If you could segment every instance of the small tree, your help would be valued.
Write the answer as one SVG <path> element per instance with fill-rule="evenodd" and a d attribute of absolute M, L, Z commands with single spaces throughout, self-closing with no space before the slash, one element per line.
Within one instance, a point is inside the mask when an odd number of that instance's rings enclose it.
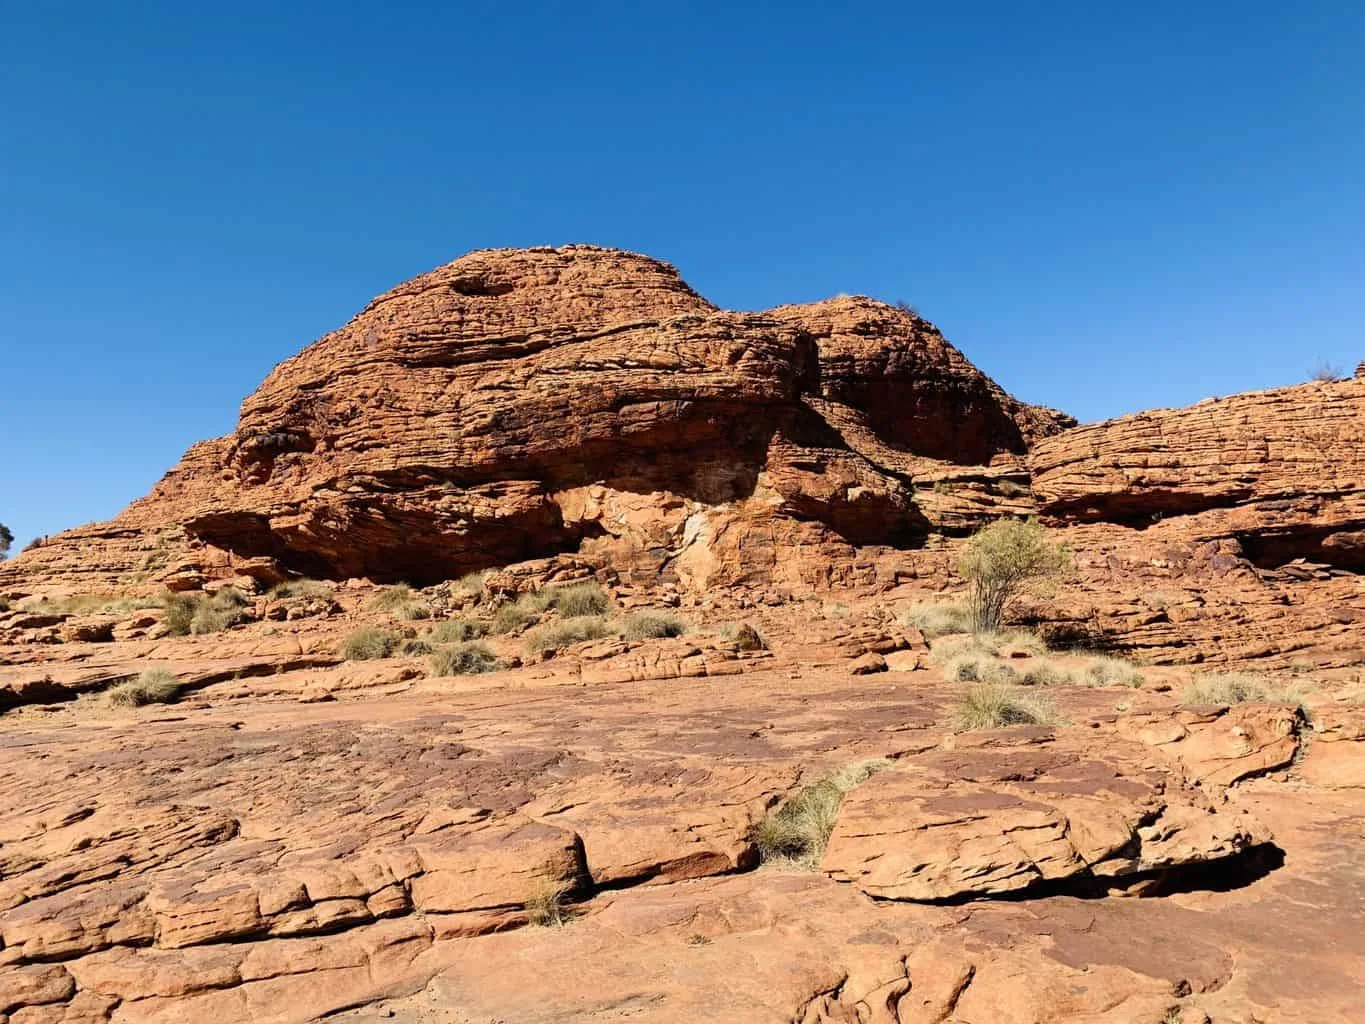
<path fill-rule="evenodd" d="M 993 632 L 999 629 L 1008 603 L 1025 583 L 1059 573 L 1069 563 L 1069 556 L 1064 547 L 1049 540 L 1045 529 L 1034 521 L 1000 519 L 978 532 L 965 543 L 957 562 L 958 572 L 972 584 L 971 615 L 973 629 L 978 632 Z"/>
<path fill-rule="evenodd" d="M 7 555 L 13 543 L 13 535 L 9 529 L 2 523 L 0 523 L 0 560 L 3 560 Z"/>

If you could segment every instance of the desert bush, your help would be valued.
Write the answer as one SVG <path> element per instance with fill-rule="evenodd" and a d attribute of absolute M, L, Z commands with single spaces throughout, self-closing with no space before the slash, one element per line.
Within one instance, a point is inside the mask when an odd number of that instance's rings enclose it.
<path fill-rule="evenodd" d="M 961 604 L 925 602 L 913 606 L 901 614 L 902 624 L 916 628 L 929 638 L 952 634 L 971 632 L 971 612 Z"/>
<path fill-rule="evenodd" d="M 1038 697 L 1022 693 L 1016 687 L 994 683 L 981 683 L 969 688 L 956 708 L 955 725 L 959 731 L 996 728 L 1019 724 L 1061 724 L 1063 720 L 1052 704 Z"/>
<path fill-rule="evenodd" d="M 768 646 L 767 642 L 755 627 L 747 623 L 731 623 L 722 627 L 720 631 L 722 638 L 734 642 L 741 651 L 753 651 L 766 650 Z"/>
<path fill-rule="evenodd" d="M 389 630 L 374 627 L 365 627 L 352 632 L 340 649 L 341 656 L 347 660 L 377 660 L 390 657 L 398 647 L 401 638 Z"/>
<path fill-rule="evenodd" d="M 419 638 L 408 638 L 401 641 L 397 649 L 397 655 L 405 657 L 414 657 L 431 655 L 435 649 L 432 644 L 425 639 Z"/>
<path fill-rule="evenodd" d="M 633 640 L 678 637 L 687 632 L 687 625 L 681 618 L 670 614 L 657 612 L 638 612 L 627 616 L 620 623 L 620 632 L 626 639 Z"/>
<path fill-rule="evenodd" d="M 218 632 L 247 621 L 247 598 L 234 588 L 227 587 L 212 595 L 176 593 L 164 595 L 162 602 L 165 611 L 164 622 L 172 635 L 182 636 L 191 634 L 200 635 Z"/>
<path fill-rule="evenodd" d="M 1001 518 L 966 540 L 957 560 L 957 570 L 971 585 L 970 611 L 972 628 L 978 632 L 996 632 L 1001 625 L 1008 603 L 1025 584 L 1059 573 L 1068 563 L 1069 557 L 1064 548 L 1048 539 L 1046 530 L 1035 522 Z"/>
<path fill-rule="evenodd" d="M 133 707 L 156 703 L 168 703 L 174 701 L 178 694 L 181 685 L 171 673 L 163 669 L 150 669 L 142 672 L 136 679 L 122 681 L 106 691 L 106 699 L 111 706 Z"/>
<path fill-rule="evenodd" d="M 454 618 L 437 623 L 426 636 L 429 641 L 436 644 L 465 642 L 485 636 L 489 631 L 488 626 L 480 621 L 460 618 Z"/>
<path fill-rule="evenodd" d="M 537 610 L 542 611 L 554 608 L 566 617 L 575 617 L 603 615 L 609 611 L 611 606 L 609 598 L 601 586 L 594 582 L 584 582 L 567 585 L 546 588 L 530 596 L 528 603 Z"/>
<path fill-rule="evenodd" d="M 1340 367 L 1327 361 L 1322 361 L 1313 367 L 1310 373 L 1310 380 L 1320 382 L 1335 382 L 1343 379 L 1344 373 Z"/>
<path fill-rule="evenodd" d="M 431 675 L 437 677 L 484 673 L 495 670 L 498 666 L 496 657 L 488 647 L 480 643 L 470 642 L 436 649 L 430 656 Z"/>
<path fill-rule="evenodd" d="M 485 593 L 484 584 L 484 575 L 480 572 L 470 572 L 459 578 L 454 584 L 452 588 L 454 592 L 481 600 Z"/>
<path fill-rule="evenodd" d="M 386 613 L 402 621 L 424 620 L 431 616 L 431 606 L 406 582 L 383 587 L 370 601 L 368 607 L 373 610 Z"/>
<path fill-rule="evenodd" d="M 756 825 L 753 837 L 764 861 L 787 860 L 812 870 L 817 866 L 833 830 L 844 795 L 875 773 L 889 767 L 889 761 L 878 759 L 850 765 L 804 788 Z"/>
<path fill-rule="evenodd" d="M 563 619 L 535 629 L 527 636 L 527 649 L 533 653 L 538 653 L 549 650 L 556 650 L 577 642 L 603 638 L 610 634 L 605 618 L 600 615 L 582 615 Z"/>
<path fill-rule="evenodd" d="M 267 596 L 273 599 L 331 597 L 334 592 L 333 586 L 325 582 L 306 578 L 300 578 L 283 582 L 275 585 L 267 592 Z"/>
<path fill-rule="evenodd" d="M 1048 686 L 1070 684 L 1075 681 L 1071 673 L 1048 661 L 1036 661 L 1028 664 L 1020 676 L 1019 681 L 1021 685 L 1030 686 Z"/>
<path fill-rule="evenodd" d="M 1137 668 L 1123 659 L 1107 656 L 1098 656 L 1089 660 L 1080 671 L 1086 685 L 1094 687 L 1121 686 L 1136 688 L 1143 686 L 1145 678 Z"/>
<path fill-rule="evenodd" d="M 0 523 L 0 560 L 3 560 L 7 555 L 13 543 L 14 538 L 12 532 L 2 523 Z"/>
<path fill-rule="evenodd" d="M 506 603 L 496 609 L 490 619 L 489 632 L 494 635 L 502 635 L 514 632 L 538 621 L 539 615 L 531 606 L 531 602 L 524 597 L 513 603 Z"/>

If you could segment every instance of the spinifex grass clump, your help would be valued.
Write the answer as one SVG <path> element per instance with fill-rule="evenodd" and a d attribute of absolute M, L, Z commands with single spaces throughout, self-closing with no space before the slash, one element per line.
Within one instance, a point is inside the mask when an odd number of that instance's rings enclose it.
<path fill-rule="evenodd" d="M 498 669 L 498 663 L 496 657 L 490 649 L 483 644 L 473 642 L 438 648 L 430 655 L 431 676 L 442 677 L 484 673 Z"/>
<path fill-rule="evenodd" d="M 150 669 L 141 673 L 137 678 L 116 684 L 106 691 L 106 699 L 111 706 L 134 707 L 157 703 L 168 703 L 175 700 L 181 687 L 180 683 L 170 672 L 163 669 Z"/>
<path fill-rule="evenodd" d="M 971 632 L 972 622 L 970 610 L 960 604 L 927 602 L 915 605 L 901 614 L 903 624 L 919 629 L 927 639 L 945 635 Z"/>
<path fill-rule="evenodd" d="M 889 767 L 890 761 L 875 759 L 848 766 L 801 790 L 762 820 L 756 828 L 753 837 L 764 861 L 786 861 L 811 870 L 817 867 L 834 828 L 844 795 L 877 772 Z"/>
<path fill-rule="evenodd" d="M 368 607 L 372 610 L 386 613 L 402 621 L 424 620 L 431 617 L 431 607 L 412 587 L 405 583 L 383 587 L 370 601 Z"/>
<path fill-rule="evenodd" d="M 557 650 L 575 643 L 587 640 L 601 639 L 610 635 L 606 617 L 599 615 L 585 615 L 558 620 L 533 630 L 527 637 L 527 649 L 534 654 L 550 650 Z"/>
<path fill-rule="evenodd" d="M 459 643 L 481 638 L 489 632 L 488 624 L 472 619 L 454 618 L 443 621 L 432 627 L 426 638 L 432 644 Z"/>
<path fill-rule="evenodd" d="M 226 587 L 213 594 L 169 594 L 164 597 L 165 623 L 172 635 L 182 636 L 191 634 L 200 635 L 218 632 L 247 621 L 248 600 L 241 592 L 232 587 Z"/>
<path fill-rule="evenodd" d="M 601 586 L 592 581 L 560 586 L 548 587 L 530 596 L 529 603 L 533 609 L 541 611 L 554 609 L 567 618 L 606 614 L 611 608 L 611 601 Z"/>
<path fill-rule="evenodd" d="M 399 646 L 401 639 L 395 632 L 374 627 L 364 627 L 352 633 L 344 642 L 340 650 L 341 656 L 347 660 L 376 660 L 390 657 Z"/>
<path fill-rule="evenodd" d="M 960 731 L 999 728 L 1007 726 L 1032 724 L 1045 725 L 1060 725 L 1065 721 L 1051 703 L 1039 697 L 1025 693 L 1013 686 L 996 683 L 980 683 L 969 688 L 957 706 L 954 726 Z"/>
<path fill-rule="evenodd" d="M 631 640 L 639 640 L 655 638 L 668 638 L 682 636 L 687 630 L 686 622 L 674 615 L 657 612 L 635 612 L 622 619 L 619 627 L 623 638 Z"/>

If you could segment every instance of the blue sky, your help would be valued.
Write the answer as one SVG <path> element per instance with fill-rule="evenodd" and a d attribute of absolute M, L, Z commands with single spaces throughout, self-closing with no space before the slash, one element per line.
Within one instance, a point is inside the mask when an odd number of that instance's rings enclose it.
<path fill-rule="evenodd" d="M 0 3 L 0 516 L 20 541 L 113 514 L 147 489 L 193 441 L 231 431 L 239 403 L 277 362 L 350 317 L 375 293 L 472 248 L 585 241 L 640 250 L 675 263 L 696 288 L 723 307 L 750 309 L 850 292 L 912 302 L 985 370 L 1020 398 L 1059 406 L 1086 420 L 1304 379 L 1323 360 L 1349 368 L 1365 356 L 1365 7 L 1353 3 L 937 4 L 366 4 Z"/>

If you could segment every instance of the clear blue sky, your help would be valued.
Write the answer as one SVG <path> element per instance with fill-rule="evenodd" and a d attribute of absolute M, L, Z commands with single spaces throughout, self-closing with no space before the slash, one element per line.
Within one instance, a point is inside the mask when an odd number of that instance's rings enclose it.
<path fill-rule="evenodd" d="M 749 309 L 849 292 L 912 301 L 978 364 L 1021 398 L 1059 406 L 1086 420 L 1303 379 L 1320 360 L 1352 367 L 1365 353 L 1365 6 L 1349 2 L 704 4 L 484 3 L 0 3 L 0 518 L 24 541 L 111 514 L 148 489 L 192 441 L 232 430 L 238 405 L 275 363 L 346 320 L 375 293 L 472 248 L 582 241 L 639 249 L 677 264 L 694 287 L 722 306 Z"/>

